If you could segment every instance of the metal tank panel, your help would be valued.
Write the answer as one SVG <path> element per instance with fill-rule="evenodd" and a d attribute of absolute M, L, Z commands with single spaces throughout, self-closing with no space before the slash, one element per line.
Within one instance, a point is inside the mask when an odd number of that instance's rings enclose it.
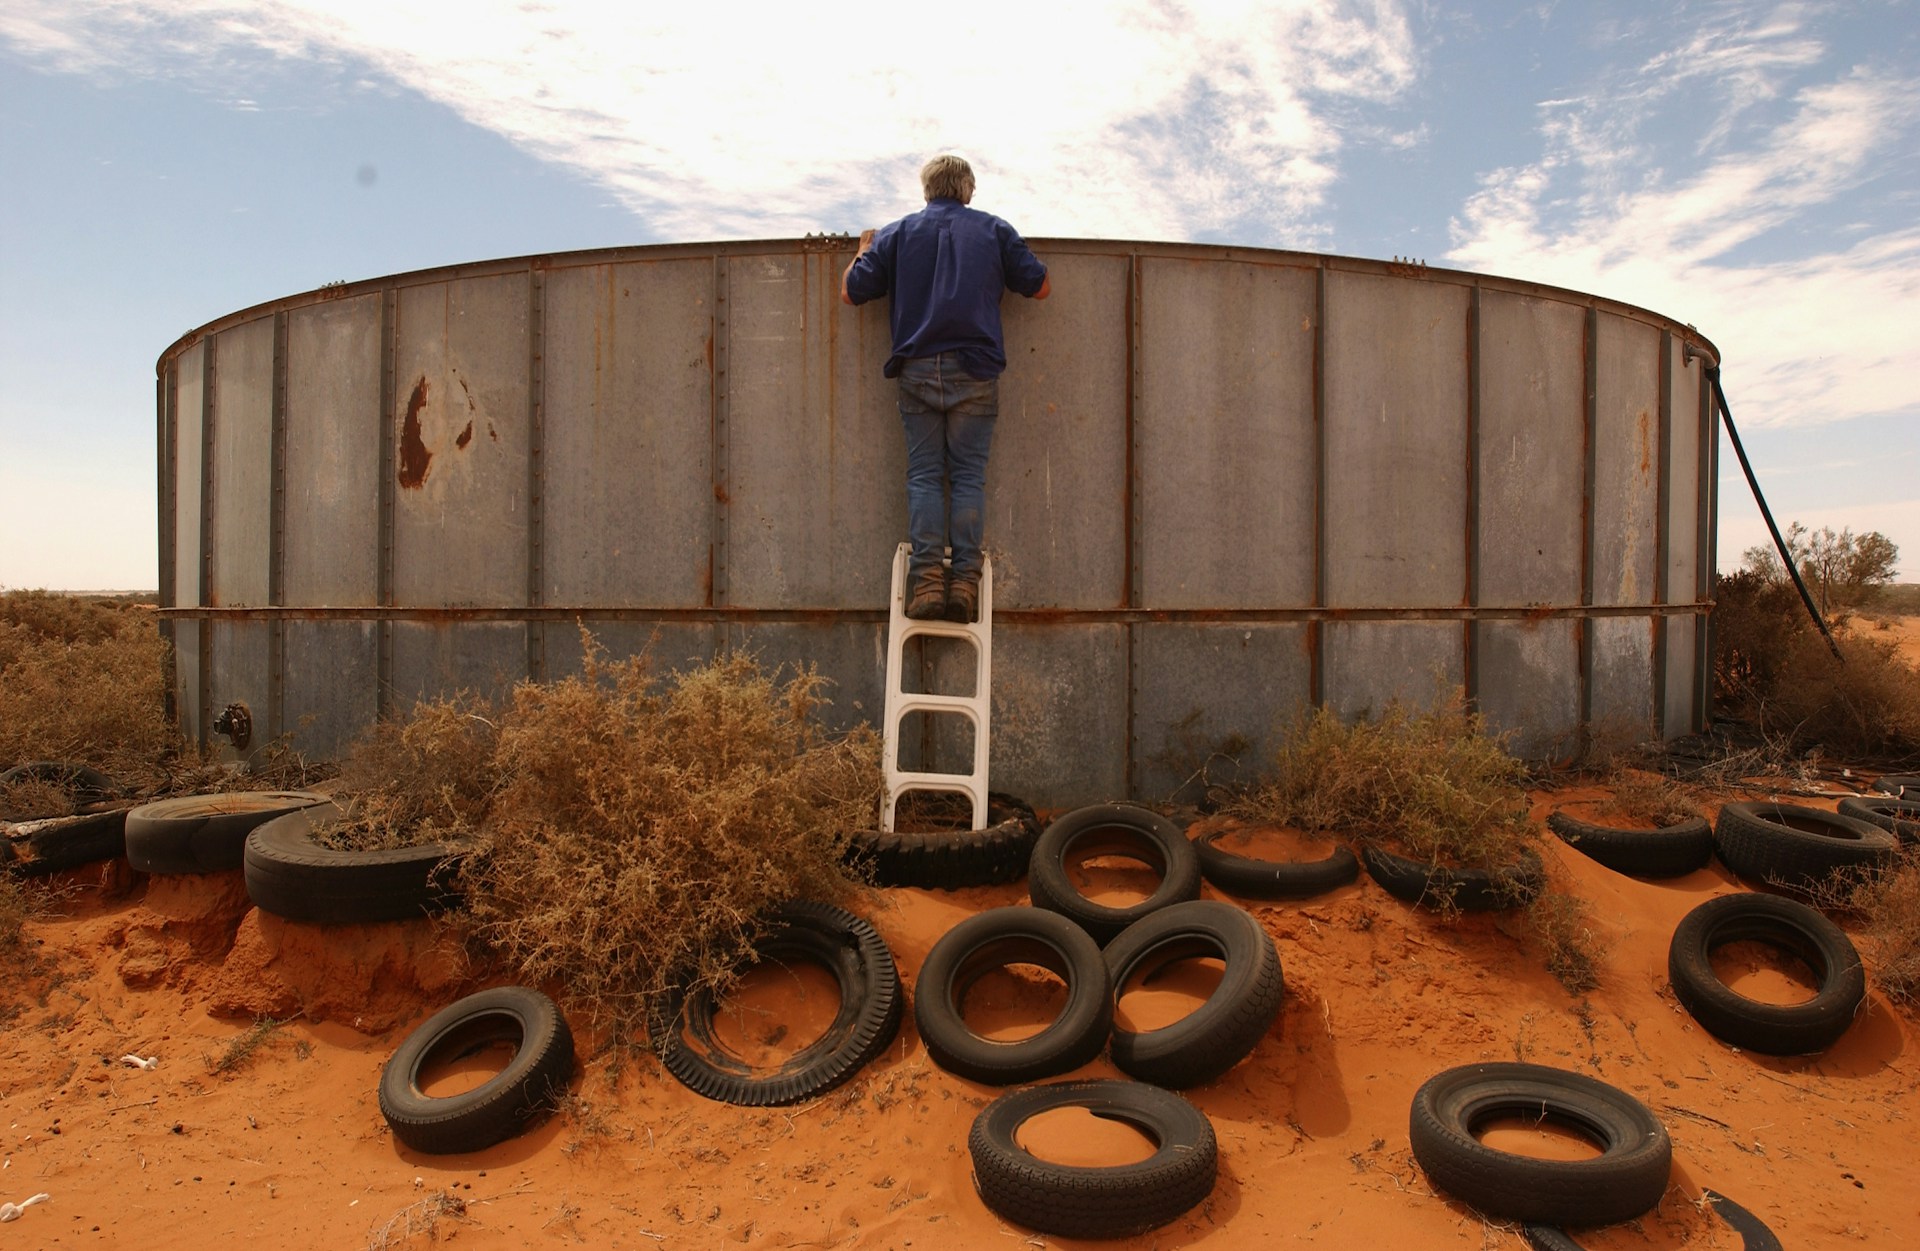
<path fill-rule="evenodd" d="M 377 293 L 293 310 L 288 313 L 284 466 L 284 603 L 368 607 L 378 604 L 379 580 L 382 415 L 381 394 L 382 299 Z"/>
<path fill-rule="evenodd" d="M 216 344 L 212 407 L 219 417 L 212 429 L 210 541 L 207 553 L 208 602 L 241 608 L 268 604 L 275 333 L 275 320 L 267 316 L 223 332 Z"/>
<path fill-rule="evenodd" d="M 1044 805 L 1195 794 L 1203 783 L 1257 778 L 1291 718 L 1316 702 L 1351 716 L 1461 688 L 1528 755 L 1564 755 L 1594 725 L 1672 736 L 1702 725 L 1715 464 L 1701 360 L 1715 352 L 1692 328 L 1626 305 L 1524 282 L 1308 254 L 1176 244 L 1039 240 L 1056 289 L 1046 303 L 1004 302 L 1009 358 L 989 485 L 987 532 L 996 575 L 992 782 Z M 771 665 L 814 665 L 832 680 L 828 725 L 880 719 L 889 554 L 904 532 L 904 467 L 883 303 L 852 311 L 837 296 L 852 240 L 639 247 L 481 263 L 328 288 L 237 313 L 190 334 L 161 357 L 159 388 L 163 625 L 177 648 L 173 695 L 184 730 L 202 740 L 227 703 L 248 703 L 259 742 L 282 733 L 310 755 L 335 755 L 366 724 L 423 696 L 462 688 L 501 696 L 517 681 L 579 671 L 583 623 L 614 656 L 647 649 L 663 671 L 749 647 Z M 919 653 L 922 683 L 964 682 L 964 657 Z M 911 748 L 930 762 L 954 756 L 957 736 L 930 723 Z"/>
<path fill-rule="evenodd" d="M 1141 261 L 1139 403 L 1135 416 L 1134 465 L 1139 500 L 1140 606 L 1155 609 L 1254 609 L 1274 605 L 1312 605 L 1315 575 L 1316 455 L 1312 374 L 1317 316 L 1315 271 L 1305 266 L 1256 265 L 1155 258 Z"/>

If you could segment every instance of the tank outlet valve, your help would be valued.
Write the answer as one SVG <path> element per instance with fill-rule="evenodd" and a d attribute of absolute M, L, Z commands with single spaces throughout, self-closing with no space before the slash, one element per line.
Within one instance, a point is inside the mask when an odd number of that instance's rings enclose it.
<path fill-rule="evenodd" d="M 252 722 L 250 711 L 244 703 L 231 703 L 212 722 L 212 732 L 227 736 L 234 748 L 245 751 L 251 742 Z"/>

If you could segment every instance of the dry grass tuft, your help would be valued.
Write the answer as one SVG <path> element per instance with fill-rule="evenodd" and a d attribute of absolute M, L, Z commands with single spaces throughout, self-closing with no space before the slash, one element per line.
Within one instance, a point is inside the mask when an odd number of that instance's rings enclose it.
<path fill-rule="evenodd" d="M 1603 809 L 1604 813 L 1631 827 L 1663 828 L 1706 816 L 1708 810 L 1691 788 L 1663 772 L 1623 766 L 1613 769 L 1606 781 L 1610 796 Z"/>
<path fill-rule="evenodd" d="M 1570 993 L 1578 994 L 1599 986 L 1600 944 L 1591 927 L 1591 909 L 1585 901 L 1559 890 L 1546 890 L 1527 906 L 1526 915 L 1533 937 L 1542 950 L 1547 969 Z"/>
<path fill-rule="evenodd" d="M 809 671 L 781 683 L 740 652 L 661 682 L 642 656 L 614 662 L 588 636 L 583 674 L 547 684 L 522 683 L 498 712 L 469 701 L 421 704 L 407 723 L 383 727 L 349 758 L 335 793 L 356 803 L 362 837 L 396 836 L 410 842 L 460 833 L 476 834 L 481 848 L 465 868 L 473 932 L 524 981 L 563 987 L 571 1005 L 623 1038 L 640 1035 L 650 1005 L 679 980 L 720 986 L 751 954 L 759 916 L 791 897 L 842 900 L 861 887 L 841 861 L 851 831 L 871 824 L 881 789 L 878 739 L 868 728 L 831 740 L 814 720 L 825 682 Z"/>
<path fill-rule="evenodd" d="M 1490 868 L 1507 865 L 1538 838 L 1526 815 L 1525 768 L 1457 694 L 1446 705 L 1418 714 L 1393 703 L 1378 720 L 1346 724 L 1325 707 L 1299 719 L 1278 752 L 1273 777 L 1232 807 L 1241 816 L 1311 830 L 1333 830 L 1357 837 L 1399 843 L 1412 856 L 1438 864 Z"/>
<path fill-rule="evenodd" d="M 179 755 L 184 745 L 165 715 L 165 676 L 168 651 L 150 607 L 132 601 L 19 590 L 0 592 L 0 766 L 40 759 L 76 762 L 93 766 L 134 787 L 156 787 L 168 777 L 167 764 Z"/>
<path fill-rule="evenodd" d="M 1862 879 L 1854 886 L 1845 904 L 1860 917 L 1869 957 L 1868 966 L 1882 992 L 1908 1012 L 1920 1008 L 1920 852 L 1909 847 L 1892 867 Z"/>
<path fill-rule="evenodd" d="M 209 1073 L 217 1075 L 231 1073 L 249 1064 L 257 1053 L 286 1022 L 272 1017 L 261 1017 L 246 1031 L 232 1039 L 218 1056 L 210 1057 L 206 1066 Z"/>
<path fill-rule="evenodd" d="M 26 949 L 24 926 L 27 919 L 35 914 L 35 909 L 22 883 L 8 874 L 0 873 L 0 957 L 17 964 L 17 957 Z"/>
<path fill-rule="evenodd" d="M 385 1251 L 405 1245 L 417 1234 L 427 1234 L 430 1239 L 438 1241 L 437 1227 L 443 1218 L 461 1223 L 467 1220 L 465 1201 L 449 1192 L 442 1190 L 403 1208 L 370 1233 L 366 1251 Z"/>

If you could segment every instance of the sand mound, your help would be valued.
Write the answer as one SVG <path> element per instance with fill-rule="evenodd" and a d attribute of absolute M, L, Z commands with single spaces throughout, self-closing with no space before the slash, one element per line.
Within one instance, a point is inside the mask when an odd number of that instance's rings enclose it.
<path fill-rule="evenodd" d="M 432 922 L 319 930 L 251 910 L 237 874 L 137 881 L 97 875 L 28 933 L 40 971 L 16 975 L 0 1048 L 1 1200 L 50 1194 L 0 1234 L 10 1245 L 202 1248 L 258 1239 L 292 1247 L 469 1246 L 964 1248 L 1074 1244 L 1003 1224 L 976 1197 L 965 1142 L 973 1117 L 1000 1091 L 953 1077 L 931 1064 L 908 1016 L 898 1041 L 847 1086 L 799 1107 L 757 1111 L 702 1100 L 652 1062 L 578 1040 L 582 1068 L 563 1113 L 523 1136 L 471 1156 L 424 1157 L 394 1143 L 374 1100 L 381 1067 L 413 1025 L 473 986 Z M 1598 990 L 1574 998 L 1543 970 L 1518 918 L 1492 914 L 1445 922 L 1397 903 L 1367 879 L 1297 904 L 1244 902 L 1278 944 L 1287 983 L 1282 1012 L 1248 1061 L 1188 1096 L 1214 1123 L 1221 1171 L 1211 1199 L 1165 1229 L 1111 1246 L 1523 1247 L 1521 1236 L 1434 1192 L 1408 1149 L 1408 1102 L 1427 1076 L 1461 1062 L 1520 1059 L 1588 1073 L 1633 1093 L 1664 1121 L 1676 1148 L 1670 1190 L 1656 1211 L 1635 1224 L 1580 1235 L 1591 1248 L 1738 1247 L 1740 1238 L 1700 1206 L 1708 1186 L 1753 1209 L 1791 1246 L 1904 1246 L 1913 1217 L 1909 1101 L 1920 1074 L 1906 1022 L 1875 991 L 1842 1041 L 1822 1056 L 1781 1060 L 1737 1051 L 1706 1035 L 1677 1004 L 1666 981 L 1667 943 L 1679 918 L 1705 899 L 1742 888 L 1719 864 L 1668 883 L 1621 878 L 1550 838 L 1544 845 L 1550 877 L 1589 902 L 1603 957 Z M 886 890 L 873 917 L 910 987 L 931 945 L 956 921 L 987 907 L 1026 902 L 1023 883 L 955 892 Z M 1036 1148 L 1082 1164 L 1139 1157 L 1132 1131 L 1065 1115 L 1034 1130 Z M 756 1021 L 790 1013 L 798 1031 L 823 1018 L 824 978 L 755 981 Z M 1795 994 L 1791 970 L 1748 953 L 1750 967 L 1725 970 L 1757 996 Z M 1514 1150 L 1564 1150 L 1523 1126 L 1505 1130 Z M 1123 1014 L 1178 1011 L 1177 997 L 1122 1000 Z M 748 1024 L 741 1036 L 777 1042 L 780 1029 Z M 1103 1057 L 1075 1076 L 1121 1076 Z M 1562 798 L 1536 795 L 1536 819 Z M 1049 1001 L 1015 988 L 1012 1003 Z"/>

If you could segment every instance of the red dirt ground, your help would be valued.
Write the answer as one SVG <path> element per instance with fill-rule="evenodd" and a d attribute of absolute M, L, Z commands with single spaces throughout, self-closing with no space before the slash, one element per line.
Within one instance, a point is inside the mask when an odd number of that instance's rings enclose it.
<path fill-rule="evenodd" d="M 1743 888 L 1719 865 L 1664 884 L 1619 877 L 1549 837 L 1544 850 L 1555 882 L 1590 902 L 1604 959 L 1600 989 L 1576 998 L 1551 980 L 1515 918 L 1477 916 L 1446 923 L 1397 903 L 1366 879 L 1305 903 L 1249 905 L 1280 947 L 1287 987 L 1281 1015 L 1247 1062 L 1189 1095 L 1216 1126 L 1220 1175 L 1210 1201 L 1160 1231 L 1111 1244 L 1042 1237 L 998 1220 L 975 1195 L 965 1141 L 973 1117 L 997 1092 L 934 1067 L 908 1019 L 896 1044 L 845 1087 L 799 1107 L 755 1111 L 702 1100 L 651 1061 L 595 1049 L 584 1037 L 570 1108 L 522 1137 L 470 1156 L 426 1157 L 396 1144 L 375 1103 L 381 1068 L 412 1026 L 468 989 L 433 922 L 318 930 L 250 909 L 238 874 L 134 881 L 122 863 L 80 885 L 56 916 L 28 923 L 44 973 L 12 979 L 0 1039 L 0 1201 L 50 1195 L 0 1230 L 0 1245 L 196 1251 L 254 1241 L 296 1247 L 842 1248 L 1203 1247 L 1227 1251 L 1278 1246 L 1433 1248 L 1524 1247 L 1521 1236 L 1434 1192 L 1408 1151 L 1408 1106 L 1416 1087 L 1439 1069 L 1471 1061 L 1523 1059 L 1589 1073 L 1634 1093 L 1669 1127 L 1676 1154 L 1669 1193 L 1643 1221 L 1579 1235 L 1587 1248 L 1739 1248 L 1741 1238 L 1700 1206 L 1707 1186 L 1754 1210 L 1791 1248 L 1910 1246 L 1920 1195 L 1913 1182 L 1915 1028 L 1876 992 L 1848 1034 L 1823 1056 L 1783 1060 L 1739 1052 L 1706 1035 L 1677 1004 L 1666 980 L 1667 941 L 1681 916 L 1708 897 Z M 934 940 L 974 910 L 1026 901 L 1021 884 L 948 893 L 888 889 L 869 911 L 910 985 Z M 1115 1162 L 1143 1153 L 1132 1131 L 1066 1114 L 1030 1127 L 1029 1146 L 1067 1162 Z M 827 979 L 766 977 L 741 995 L 768 1018 L 743 1017 L 744 1046 L 763 1020 L 820 1021 Z M 230 1072 L 209 1069 L 259 1014 L 296 1015 Z M 1046 990 L 1005 976 L 989 1013 L 1013 1030 Z M 1761 960 L 1744 974 L 1755 997 L 1799 994 L 1787 973 Z M 1121 1012 L 1157 1017 L 1179 1011 L 1180 995 L 1128 996 Z M 1547 1134 L 1507 1130 L 1509 1149 L 1565 1153 Z M 1591 791 L 1536 795 L 1535 815 L 1597 798 Z M 1120 1076 L 1103 1057 L 1074 1076 Z"/>

